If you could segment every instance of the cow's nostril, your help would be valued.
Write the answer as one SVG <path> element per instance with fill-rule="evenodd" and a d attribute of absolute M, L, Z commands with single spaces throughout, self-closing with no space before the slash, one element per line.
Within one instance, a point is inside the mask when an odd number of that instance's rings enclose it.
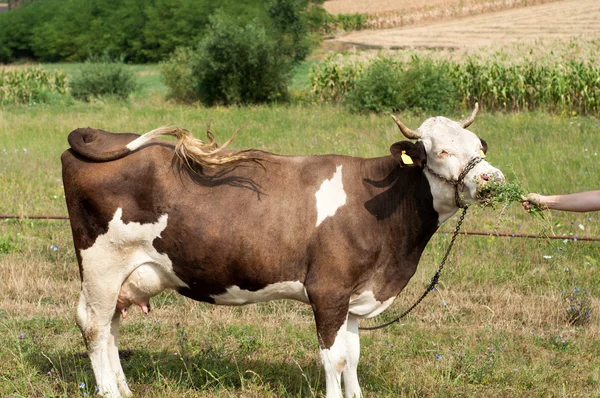
<path fill-rule="evenodd" d="M 480 176 L 482 180 L 487 181 L 489 181 L 490 178 L 488 174 L 486 173 L 482 173 Z"/>

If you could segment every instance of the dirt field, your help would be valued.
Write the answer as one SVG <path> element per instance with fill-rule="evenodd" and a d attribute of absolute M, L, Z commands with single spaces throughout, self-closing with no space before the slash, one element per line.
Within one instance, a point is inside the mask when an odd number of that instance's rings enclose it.
<path fill-rule="evenodd" d="M 380 30 L 370 30 L 354 32 L 331 40 L 347 47 L 354 45 L 368 47 L 393 48 L 421 48 L 454 49 L 475 48 L 483 46 L 506 45 L 517 43 L 530 43 L 540 39 L 545 40 L 568 39 L 572 37 L 580 37 L 587 40 L 600 39 L 600 0 L 568 0 L 495 12 L 455 19 L 450 21 L 432 23 L 409 27 Z"/>
<path fill-rule="evenodd" d="M 468 8 L 474 11 L 478 9 L 481 10 L 502 8 L 504 9 L 516 7 L 524 5 L 531 5 L 545 3 L 558 0 L 329 0 L 324 2 L 324 7 L 330 14 L 351 14 L 358 13 L 374 15 L 396 14 L 403 15 L 416 12 L 432 13 L 438 11 L 445 14 L 454 13 L 461 8 Z"/>
<path fill-rule="evenodd" d="M 463 0 L 429 0 L 425 1 L 413 0 L 331 0 L 324 3 L 324 7 L 329 13 L 334 14 L 371 13 L 369 14 L 401 11 L 405 11 L 425 7 L 452 6 L 459 4 Z"/>

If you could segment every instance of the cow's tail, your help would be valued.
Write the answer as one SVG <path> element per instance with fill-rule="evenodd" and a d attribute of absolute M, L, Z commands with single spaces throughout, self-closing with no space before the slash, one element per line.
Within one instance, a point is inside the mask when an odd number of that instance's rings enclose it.
<path fill-rule="evenodd" d="M 162 136 L 172 136 L 176 138 L 176 144 L 175 153 L 185 164 L 191 167 L 198 165 L 210 167 L 217 167 L 225 165 L 232 165 L 243 162 L 254 162 L 260 164 L 264 159 L 251 153 L 256 153 L 261 151 L 251 150 L 233 151 L 225 149 L 238 134 L 239 128 L 221 147 L 217 144 L 213 134 L 207 129 L 208 143 L 196 138 L 187 130 L 175 127 L 161 127 L 140 136 L 126 133 L 117 134 L 90 128 L 82 128 L 72 131 L 69 135 L 68 140 L 71 147 L 75 152 L 92 160 L 99 161 L 108 161 L 118 159 L 140 148 L 152 140 Z"/>

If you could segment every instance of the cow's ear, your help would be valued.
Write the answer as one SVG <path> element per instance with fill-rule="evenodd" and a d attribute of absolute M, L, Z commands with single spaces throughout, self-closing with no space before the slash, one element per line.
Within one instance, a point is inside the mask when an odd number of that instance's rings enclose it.
<path fill-rule="evenodd" d="M 486 141 L 482 139 L 480 139 L 482 146 L 482 150 L 484 155 L 488 154 L 487 153 L 488 147 Z M 484 157 L 486 156 L 482 156 L 480 157 Z"/>
<path fill-rule="evenodd" d="M 423 142 L 421 141 L 414 143 L 410 141 L 401 141 L 393 144 L 390 148 L 391 153 L 398 161 L 402 167 L 406 166 L 423 168 L 426 165 L 427 157 Z"/>

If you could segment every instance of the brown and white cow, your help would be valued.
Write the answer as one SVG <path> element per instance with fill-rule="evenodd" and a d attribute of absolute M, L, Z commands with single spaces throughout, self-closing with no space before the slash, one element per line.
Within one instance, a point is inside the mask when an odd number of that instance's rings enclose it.
<path fill-rule="evenodd" d="M 429 118 L 415 132 L 396 121 L 405 136 L 418 142 L 404 140 L 391 145 L 391 156 L 361 158 L 337 155 L 282 156 L 260 151 L 231 152 L 194 139 L 179 129 L 159 129 L 143 135 L 111 133 L 89 128 L 74 130 L 69 136 L 70 149 L 62 154 L 64 187 L 82 283 L 76 317 L 89 353 L 100 394 L 112 397 L 131 396 L 119 359 L 117 341 L 120 318 L 133 303 L 147 311 L 149 298 L 169 288 L 195 300 L 224 305 L 241 305 L 277 299 L 294 299 L 311 305 L 314 313 L 328 398 L 342 397 L 341 375 L 346 397 L 361 397 L 357 374 L 359 358 L 358 319 L 374 317 L 389 307 L 413 275 L 426 244 L 441 224 L 456 212 L 455 187 L 442 179 L 456 180 L 468 163 L 488 150 L 486 144 L 466 128 L 474 119 L 477 108 L 468 120 L 459 123 L 443 117 Z M 478 190 L 493 176 L 503 179 L 501 172 L 482 160 L 469 171 L 460 187 L 460 200 L 466 203 L 476 200 Z M 161 135 L 178 135 L 178 147 L 172 142 L 153 139 Z"/>

